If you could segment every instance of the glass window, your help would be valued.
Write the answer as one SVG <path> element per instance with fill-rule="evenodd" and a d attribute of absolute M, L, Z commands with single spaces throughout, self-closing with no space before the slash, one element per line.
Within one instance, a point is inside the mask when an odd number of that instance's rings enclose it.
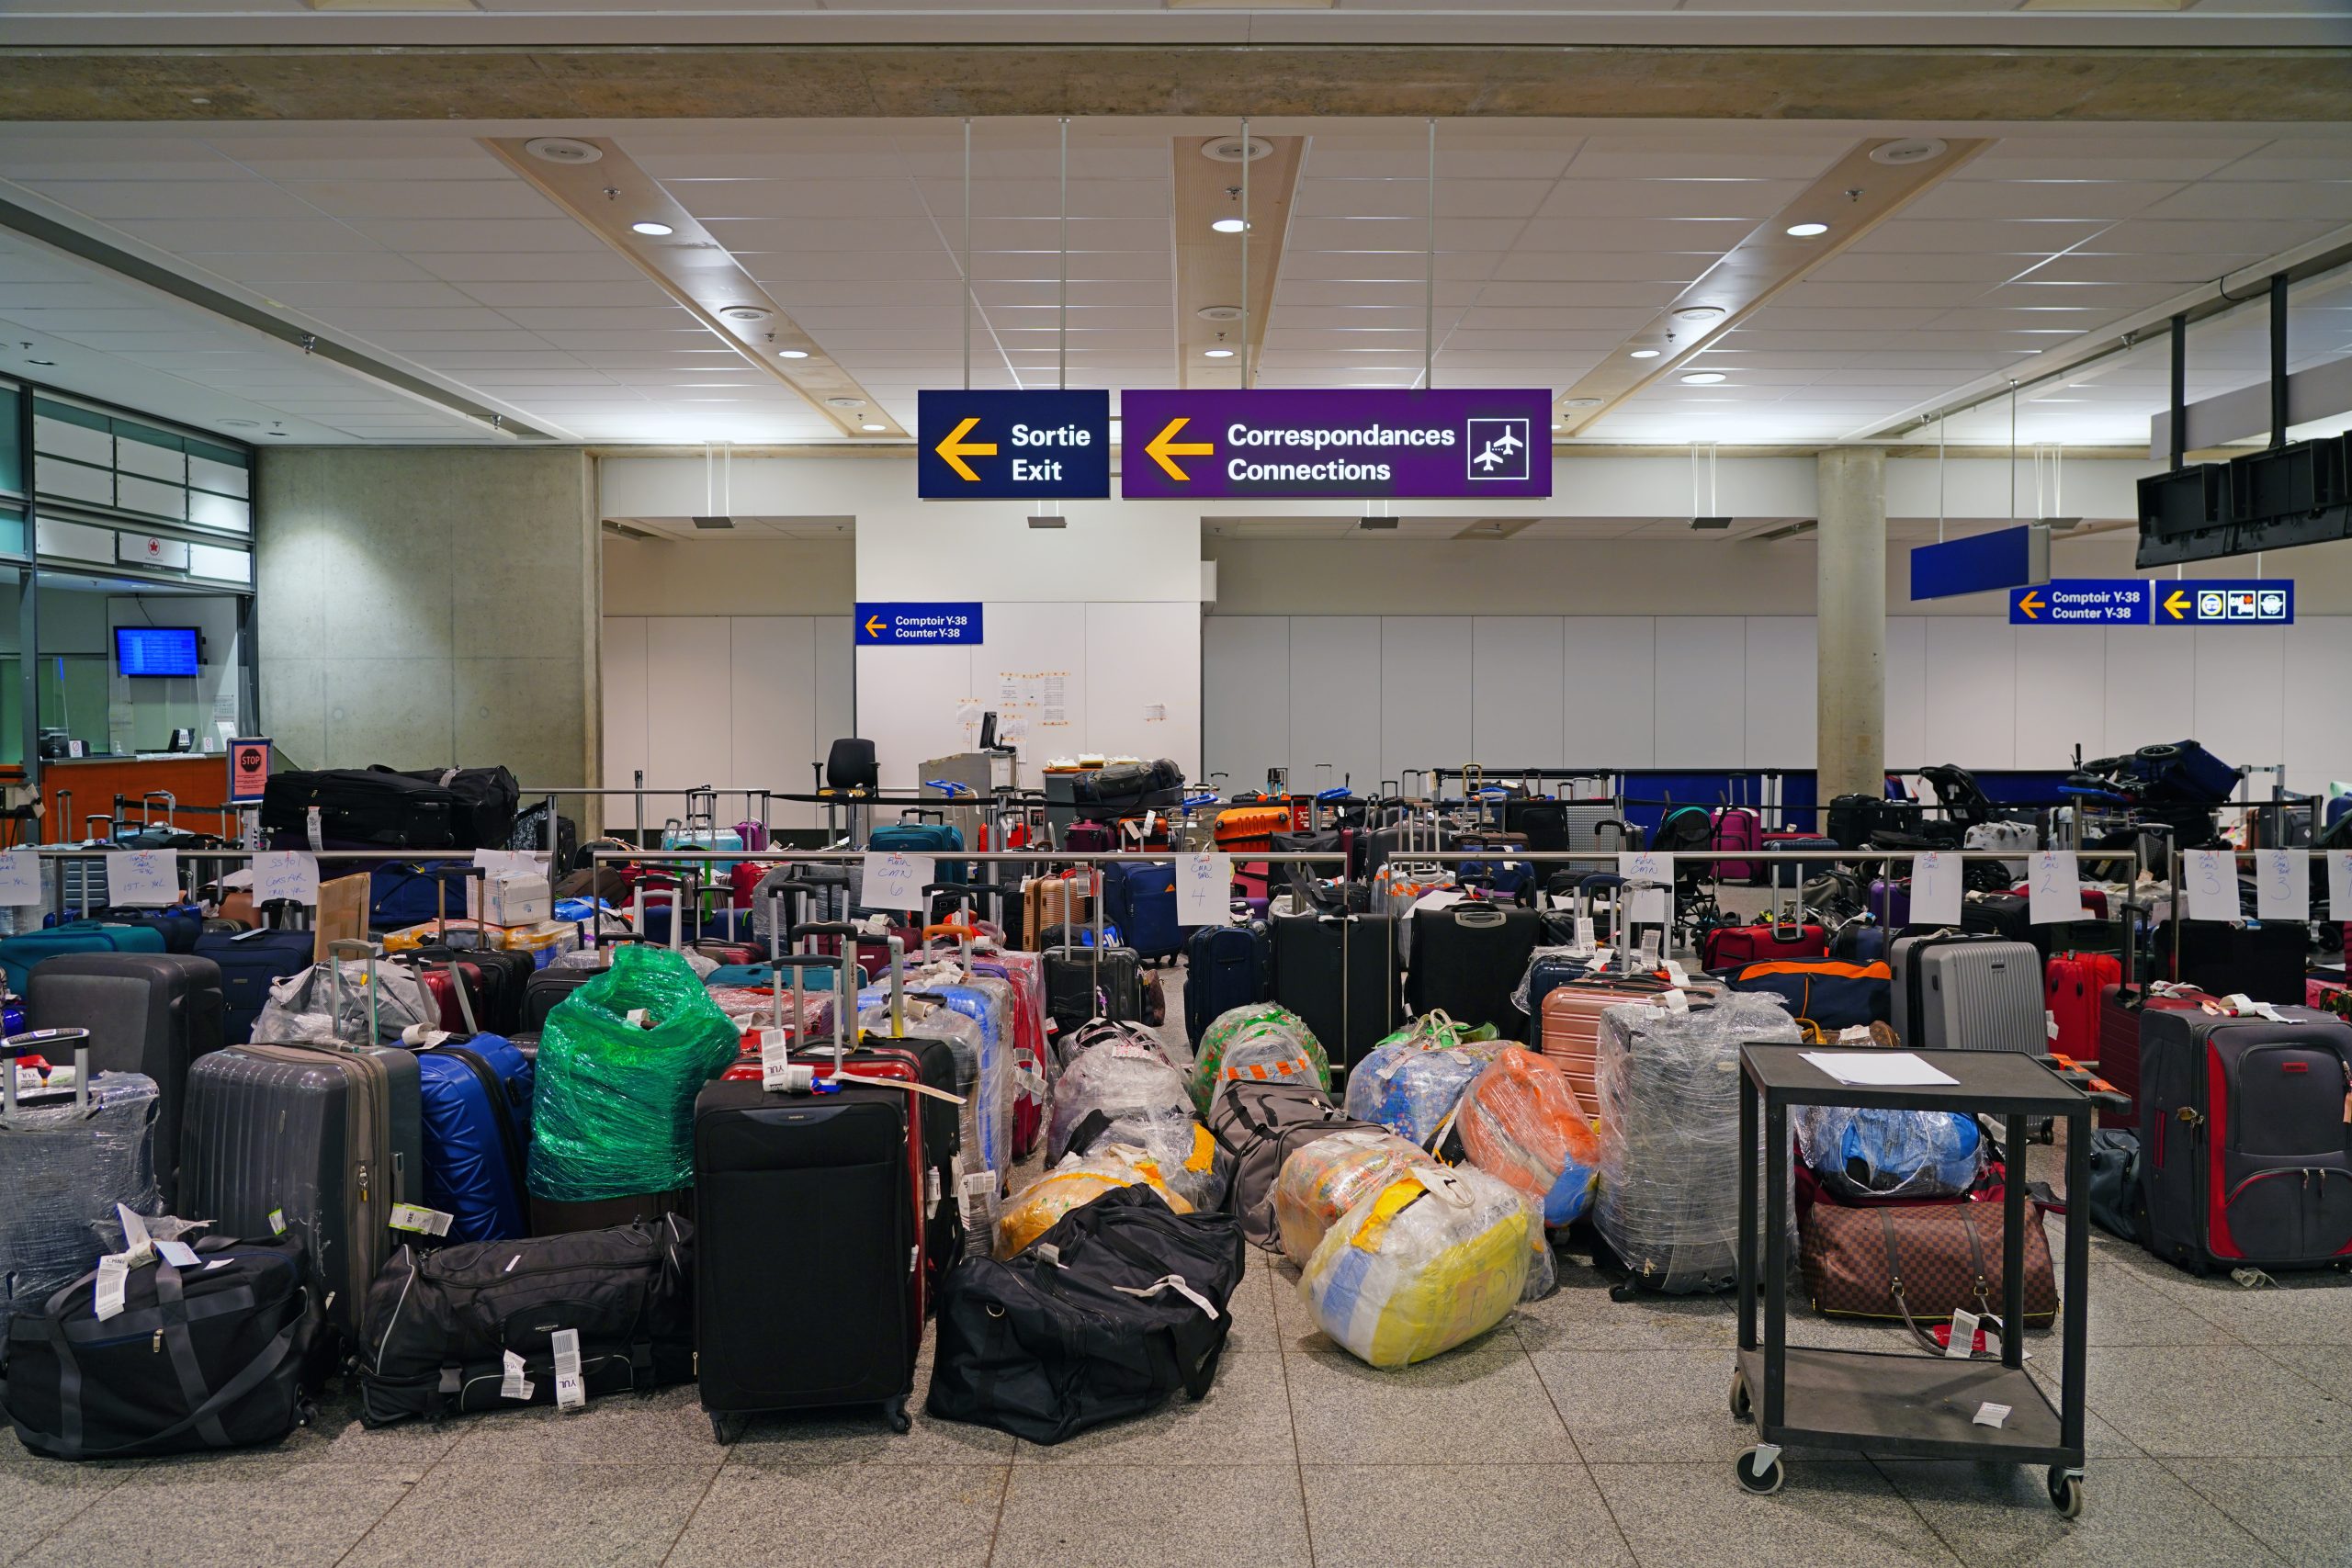
<path fill-rule="evenodd" d="M 38 576 L 39 654 L 36 671 L 41 728 L 84 742 L 92 754 L 130 754 L 169 750 L 175 729 L 188 729 L 198 749 L 217 720 L 248 723 L 241 645 L 244 601 L 239 596 L 45 569 Z M 122 628 L 191 631 L 198 658 L 193 674 L 126 674 L 118 654 L 117 632 Z"/>

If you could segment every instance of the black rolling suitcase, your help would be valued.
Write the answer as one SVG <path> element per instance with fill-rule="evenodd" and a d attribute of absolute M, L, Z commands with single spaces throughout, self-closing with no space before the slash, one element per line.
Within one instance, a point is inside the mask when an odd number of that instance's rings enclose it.
<path fill-rule="evenodd" d="M 1393 919 L 1384 914 L 1298 913 L 1276 916 L 1272 922 L 1272 998 L 1306 1021 L 1334 1063 L 1351 1066 L 1404 1021 L 1403 986 Z"/>
<path fill-rule="evenodd" d="M 2300 921 L 2271 921 L 2239 925 L 2212 921 L 2187 920 L 2180 925 L 2177 966 L 2174 959 L 2174 928 L 2169 924 L 2156 928 L 2153 939 L 2155 972 L 2187 983 L 2217 997 L 2243 995 L 2258 1001 L 2299 1007 L 2306 1000 L 2307 927 Z"/>
<path fill-rule="evenodd" d="M 1467 901 L 1442 908 L 1419 910 L 1415 916 L 1414 955 L 1407 984 L 1407 998 L 1415 1014 L 1442 1010 L 1464 1026 L 1492 1023 L 1506 1039 L 1524 1039 L 1529 1022 L 1511 998 L 1539 941 L 1543 923 L 1538 911 L 1478 901 Z"/>
<path fill-rule="evenodd" d="M 1143 1010 L 1140 958 L 1134 949 L 1105 942 L 1100 878 L 1097 874 L 1097 896 L 1090 899 L 1095 917 L 1094 941 L 1091 946 L 1069 945 L 1069 929 L 1058 928 L 1065 944 L 1043 950 L 1048 1010 L 1058 1032 L 1073 1032 L 1096 1018 L 1117 1021 L 1139 1021 Z"/>
<path fill-rule="evenodd" d="M 945 1042 L 861 1032 L 855 1050 L 801 1050 L 790 1061 L 811 1077 L 808 1092 L 740 1080 L 709 1084 L 695 1103 L 697 1377 L 702 1403 L 719 1441 L 730 1440 L 731 1416 L 876 1403 L 901 1433 L 931 1293 L 961 1251 L 961 1221 L 942 1183 L 954 1168 L 958 1135 L 956 1107 L 919 1089 L 952 1093 L 956 1069 Z M 784 965 L 831 964 L 829 960 L 789 954 Z M 854 1004 L 843 969 L 842 982 L 839 1018 Z M 838 1086 L 816 1093 L 818 1078 Z"/>
<path fill-rule="evenodd" d="M 220 968 L 209 959 L 173 953 L 88 953 L 62 955 L 37 964 L 28 989 L 28 1023 L 30 1028 L 86 1030 L 91 1058 L 96 1071 L 140 1073 L 154 1080 L 158 1091 L 153 1152 L 155 1176 L 167 1213 L 175 1213 L 181 1118 L 190 1063 L 222 1047 L 224 1008 Z"/>

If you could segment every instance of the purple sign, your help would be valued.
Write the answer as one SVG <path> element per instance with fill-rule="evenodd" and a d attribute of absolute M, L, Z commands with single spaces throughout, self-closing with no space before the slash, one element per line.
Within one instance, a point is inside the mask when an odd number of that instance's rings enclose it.
<path fill-rule="evenodd" d="M 1444 389 L 1425 390 L 1125 390 L 1122 392 L 1122 496 L 1130 499 L 1280 497 L 1513 498 L 1551 496 L 1549 392 L 1544 389 Z"/>

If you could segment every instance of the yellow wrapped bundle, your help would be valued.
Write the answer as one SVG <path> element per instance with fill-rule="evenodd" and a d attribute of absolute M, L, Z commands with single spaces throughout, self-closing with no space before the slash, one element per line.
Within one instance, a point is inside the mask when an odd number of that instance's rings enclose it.
<path fill-rule="evenodd" d="M 1272 1193 L 1280 1246 L 1290 1260 L 1304 1267 L 1331 1225 L 1367 1195 L 1389 1184 L 1394 1177 L 1408 1168 L 1436 1167 L 1440 1162 L 1412 1143 L 1389 1132 L 1355 1128 L 1316 1140 L 1291 1154 L 1281 1168 Z"/>
<path fill-rule="evenodd" d="M 1404 1170 L 1362 1201 L 1329 1229 L 1306 1265 L 1298 1291 L 1323 1330 L 1346 1349 L 1374 1367 L 1391 1370 L 1419 1362 L 1475 1337 L 1499 1323 L 1521 1297 L 1532 1258 L 1530 1227 L 1539 1222 L 1517 1190 L 1474 1168 L 1435 1168 Z"/>
<path fill-rule="evenodd" d="M 995 1255 L 1006 1259 L 1024 1250 L 1065 1214 L 1117 1187 L 1147 1184 L 1179 1215 L 1193 1213 L 1193 1205 L 1170 1189 L 1156 1160 L 1143 1151 L 1125 1145 L 1099 1145 L 1087 1156 L 1070 1157 L 1033 1182 L 1012 1200 L 998 1221 Z"/>

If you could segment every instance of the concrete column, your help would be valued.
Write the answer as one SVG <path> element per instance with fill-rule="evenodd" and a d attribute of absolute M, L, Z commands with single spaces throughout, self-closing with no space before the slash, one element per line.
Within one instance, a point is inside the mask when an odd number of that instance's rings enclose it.
<path fill-rule="evenodd" d="M 1825 804 L 1838 794 L 1882 795 L 1884 765 L 1886 607 L 1884 451 L 1875 446 L 1826 448 L 1817 456 L 1817 759 L 1819 799 Z"/>

